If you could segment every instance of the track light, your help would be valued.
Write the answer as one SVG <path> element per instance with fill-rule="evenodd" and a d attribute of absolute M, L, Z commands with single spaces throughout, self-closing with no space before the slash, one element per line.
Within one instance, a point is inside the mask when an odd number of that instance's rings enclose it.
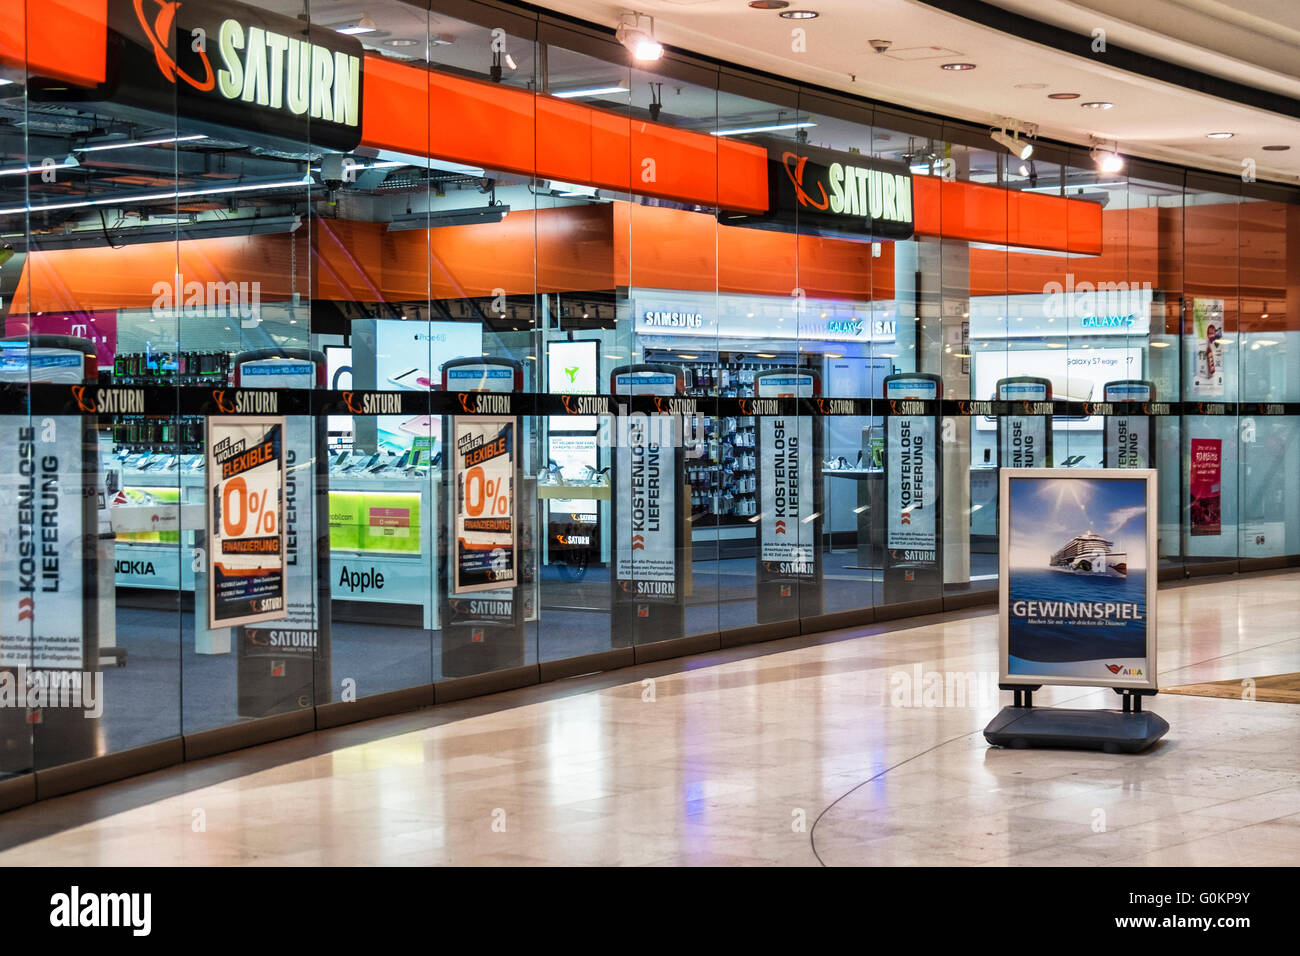
<path fill-rule="evenodd" d="M 1118 173 L 1124 169 L 1124 161 L 1115 148 L 1106 148 L 1101 141 L 1094 140 L 1093 147 L 1090 152 L 1090 156 L 1096 165 L 1098 170 L 1103 173 Z"/>
<path fill-rule="evenodd" d="M 653 61 L 662 58 L 663 48 L 654 38 L 654 18 L 635 13 L 625 14 L 616 31 L 616 39 L 631 52 L 637 61 Z M 642 27 L 642 21 L 648 21 L 648 29 Z"/>
<path fill-rule="evenodd" d="M 1004 128 L 999 130 L 994 130 L 989 134 L 992 140 L 1005 148 L 1013 155 L 1022 160 L 1028 160 L 1033 152 L 1033 145 L 1026 141 L 1020 141 L 1018 129 L 1014 136 L 1008 134 Z"/>

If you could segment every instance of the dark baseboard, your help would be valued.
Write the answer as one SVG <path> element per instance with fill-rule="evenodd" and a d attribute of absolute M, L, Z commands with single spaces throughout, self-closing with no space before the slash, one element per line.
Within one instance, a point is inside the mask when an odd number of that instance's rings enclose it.
<path fill-rule="evenodd" d="M 1185 565 L 1187 577 L 1196 577 L 1230 575 L 1239 572 L 1239 560 L 1233 559 L 1231 560 L 1221 560 Z"/>
<path fill-rule="evenodd" d="M 403 713 L 433 706 L 434 702 L 433 683 L 425 685 L 366 696 L 351 702 L 334 702 L 316 706 L 316 730 L 322 730 L 371 719 Z"/>
<path fill-rule="evenodd" d="M 42 800 L 176 765 L 184 761 L 185 753 L 182 738 L 175 737 L 151 744 L 72 762 L 48 769 L 38 769 L 34 775 L 37 798 Z"/>
<path fill-rule="evenodd" d="M 727 648 L 780 639 L 800 635 L 799 619 L 793 618 L 785 621 L 773 622 L 725 631 L 719 634 L 720 647 Z"/>
<path fill-rule="evenodd" d="M 719 632 L 710 633 L 663 641 L 634 645 L 635 663 L 642 664 L 721 649 Z"/>
<path fill-rule="evenodd" d="M 800 633 L 804 635 L 864 626 L 874 623 L 876 619 L 874 608 L 868 607 L 857 609 L 826 613 L 800 620 Z"/>
<path fill-rule="evenodd" d="M 436 704 L 452 702 L 532 685 L 540 682 L 539 669 L 536 663 L 472 676 L 446 679 L 434 685 L 434 700 Z"/>
<path fill-rule="evenodd" d="M 1180 565 L 1173 567 L 1162 567 L 1158 569 L 1157 578 L 1158 583 L 1163 583 L 1175 581 L 1180 581 L 1186 578 L 1186 571 L 1184 567 Z"/>
<path fill-rule="evenodd" d="M 942 598 L 942 606 L 945 611 L 950 611 L 979 606 L 994 605 L 998 604 L 999 591 L 997 587 L 976 590 L 945 593 Z"/>
<path fill-rule="evenodd" d="M 633 647 L 626 647 L 558 660 L 539 662 L 540 680 L 543 683 L 633 666 L 635 662 L 635 653 Z"/>
<path fill-rule="evenodd" d="M 35 774 L 27 773 L 0 781 L 0 812 L 12 809 L 35 802 L 37 796 Z"/>
<path fill-rule="evenodd" d="M 1278 556 L 1274 557 L 1250 558 L 1241 558 L 1238 562 L 1238 569 L 1242 573 L 1283 569 L 1291 566 L 1291 558 L 1287 556 Z"/>
<path fill-rule="evenodd" d="M 290 713 L 249 720 L 240 724 L 184 735 L 184 759 L 190 761 L 233 751 L 315 731 L 315 708 L 305 708 Z"/>
<path fill-rule="evenodd" d="M 935 598 L 888 605 L 880 605 L 875 608 L 875 617 L 877 621 L 884 621 L 907 617 L 914 617 L 940 613 L 944 610 L 942 598 Z"/>

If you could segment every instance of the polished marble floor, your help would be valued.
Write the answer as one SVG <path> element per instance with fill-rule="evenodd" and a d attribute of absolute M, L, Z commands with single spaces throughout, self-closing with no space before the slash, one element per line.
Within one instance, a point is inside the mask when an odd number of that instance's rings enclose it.
<path fill-rule="evenodd" d="M 750 647 L 533 688 L 301 737 L 48 801 L 0 816 L 0 866 L 26 865 L 673 864 L 1244 865 L 1300 863 L 1300 706 L 1168 695 L 1151 706 L 1172 724 L 1168 737 L 1145 755 L 999 750 L 987 746 L 979 732 L 1008 696 L 996 693 L 997 614 L 982 610 Z M 1275 573 L 1185 585 L 1160 592 L 1159 681 L 1172 685 L 1300 670 L 1300 573 Z M 1115 707 L 1112 691 L 1047 687 L 1036 702 Z M 924 688 L 931 675 L 954 675 L 966 693 L 927 702 Z"/>

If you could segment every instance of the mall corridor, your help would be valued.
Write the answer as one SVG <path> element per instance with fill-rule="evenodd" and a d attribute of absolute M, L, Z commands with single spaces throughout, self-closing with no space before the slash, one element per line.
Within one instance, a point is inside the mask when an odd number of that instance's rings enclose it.
<path fill-rule="evenodd" d="M 621 864 L 1218 865 L 1293 864 L 1300 854 L 1300 710 L 1292 704 L 1162 693 L 1147 706 L 1170 721 L 1169 735 L 1139 755 L 991 749 L 980 732 L 998 708 L 996 611 L 979 610 L 751 647 L 535 687 L 266 745 L 21 808 L 0 818 L 0 866 L 40 864 L 98 865 Z M 1300 573 L 1286 571 L 1190 583 L 1160 591 L 1160 685 L 1165 688 L 1300 670 Z M 1043 703 L 1115 707 L 1110 691 L 1055 686 L 1040 693 Z M 961 676 L 965 693 L 925 694 L 928 673 Z"/>

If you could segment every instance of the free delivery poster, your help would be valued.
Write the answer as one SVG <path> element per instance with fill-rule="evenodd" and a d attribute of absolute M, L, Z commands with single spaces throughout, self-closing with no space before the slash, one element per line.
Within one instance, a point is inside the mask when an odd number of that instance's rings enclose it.
<path fill-rule="evenodd" d="M 1002 473 L 1002 596 L 1003 682 L 1155 687 L 1154 572 L 1154 538 L 1156 526 L 1153 470 L 1126 470 L 1121 478 L 1112 470 L 1058 471 L 1037 469 Z"/>

